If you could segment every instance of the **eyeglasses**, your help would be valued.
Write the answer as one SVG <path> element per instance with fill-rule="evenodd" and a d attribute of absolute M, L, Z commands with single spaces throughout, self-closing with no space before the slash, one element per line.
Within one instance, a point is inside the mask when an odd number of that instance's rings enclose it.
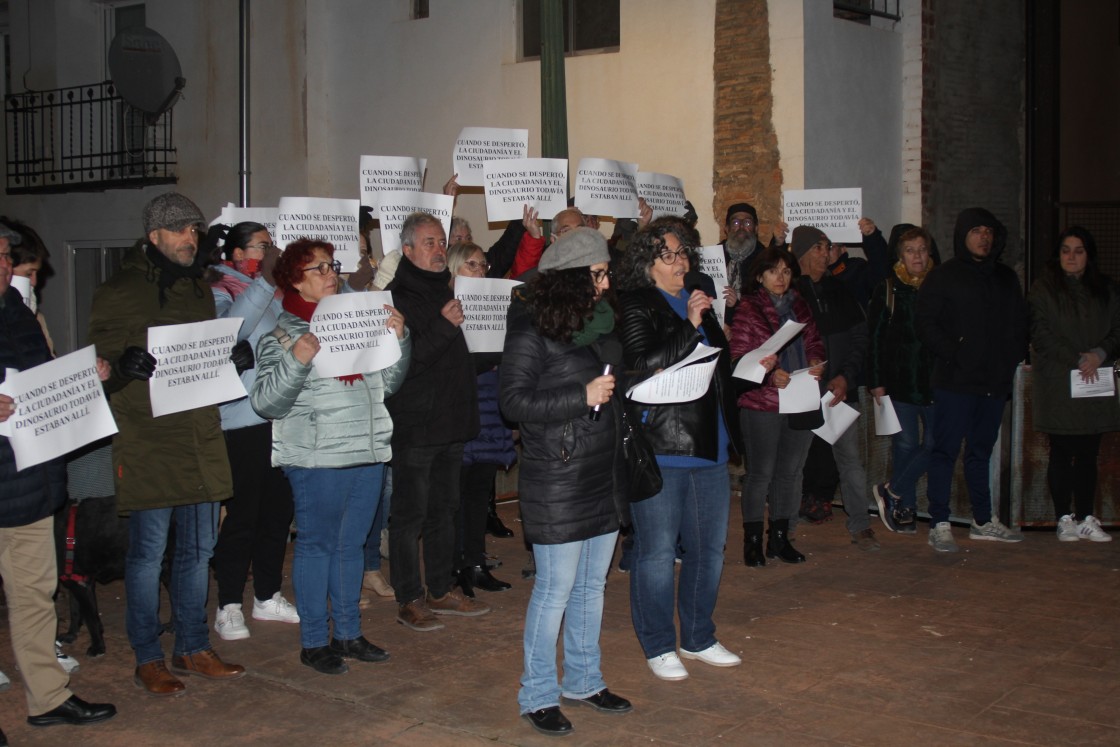
<path fill-rule="evenodd" d="M 278 249 L 277 245 L 270 243 L 258 243 L 256 244 L 245 245 L 244 249 L 248 250 L 250 249 L 259 250 L 265 252 L 271 249 Z"/>
<path fill-rule="evenodd" d="M 928 255 L 929 251 L 927 247 L 923 246 L 917 247 L 905 247 L 902 249 L 902 253 L 908 255 Z"/>
<path fill-rule="evenodd" d="M 665 250 L 661 251 L 658 255 L 662 262 L 670 265 L 675 264 L 678 259 L 683 256 L 687 257 L 688 250 L 687 247 L 682 247 L 675 251 Z"/>
<path fill-rule="evenodd" d="M 611 277 L 611 273 L 609 269 L 601 269 L 599 270 L 591 270 L 590 273 L 594 284 L 599 284 L 610 277 Z"/>
<path fill-rule="evenodd" d="M 734 229 L 739 228 L 750 228 L 755 225 L 755 221 L 750 218 L 746 218 L 742 219 L 734 219 L 730 221 L 730 227 Z"/>
<path fill-rule="evenodd" d="M 338 274 L 341 269 L 341 262 L 337 260 L 328 262 L 325 261 L 313 266 L 302 268 L 302 272 L 306 273 L 313 270 L 318 270 L 321 275 L 327 275 L 331 272 Z"/>
<path fill-rule="evenodd" d="M 473 271 L 478 271 L 480 270 L 484 272 L 489 271 L 491 264 L 485 261 L 467 260 L 462 263 Z"/>

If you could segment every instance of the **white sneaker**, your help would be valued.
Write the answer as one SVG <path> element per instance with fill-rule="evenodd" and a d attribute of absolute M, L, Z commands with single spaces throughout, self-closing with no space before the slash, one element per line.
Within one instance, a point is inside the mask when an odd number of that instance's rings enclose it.
<path fill-rule="evenodd" d="M 1059 541 L 1066 542 L 1078 541 L 1080 539 L 1078 523 L 1071 515 L 1067 514 L 1060 518 L 1057 527 L 1057 537 Z"/>
<path fill-rule="evenodd" d="M 273 621 L 296 624 L 301 621 L 295 607 L 283 597 L 282 593 L 277 591 L 272 598 L 264 602 L 254 599 L 252 618 L 256 620 L 267 621 Z"/>
<path fill-rule="evenodd" d="M 688 678 L 688 673 L 676 652 L 669 652 L 646 660 L 647 663 L 654 675 L 662 680 L 671 681 L 678 681 Z"/>
<path fill-rule="evenodd" d="M 980 525 L 973 521 L 970 527 L 969 535 L 970 539 L 1014 543 L 1023 541 L 1024 537 L 1022 533 L 1003 524 L 993 516 L 987 523 Z"/>
<path fill-rule="evenodd" d="M 0 670 L 0 692 L 7 690 L 10 686 L 11 682 L 7 675 Z"/>
<path fill-rule="evenodd" d="M 1090 540 L 1096 542 L 1110 542 L 1114 538 L 1103 530 L 1098 519 L 1090 515 L 1077 524 L 1076 531 L 1080 538 Z"/>
<path fill-rule="evenodd" d="M 64 669 L 68 675 L 78 671 L 80 667 L 78 660 L 66 654 L 62 651 L 60 642 L 56 641 L 55 645 L 56 653 L 56 657 L 60 666 Z"/>
<path fill-rule="evenodd" d="M 951 526 L 949 522 L 939 522 L 930 527 L 928 542 L 933 549 L 938 552 L 958 552 L 959 549 L 952 535 Z"/>
<path fill-rule="evenodd" d="M 728 667 L 740 665 L 742 662 L 740 657 L 726 649 L 723 645 L 717 642 L 711 646 L 699 652 L 693 652 L 681 649 L 679 653 L 681 658 L 701 661 L 710 665 L 718 667 Z"/>
<path fill-rule="evenodd" d="M 216 614 L 214 628 L 219 637 L 227 641 L 244 639 L 249 638 L 251 634 L 245 623 L 245 619 L 242 610 L 242 605 L 238 603 L 232 603 L 220 608 Z"/>

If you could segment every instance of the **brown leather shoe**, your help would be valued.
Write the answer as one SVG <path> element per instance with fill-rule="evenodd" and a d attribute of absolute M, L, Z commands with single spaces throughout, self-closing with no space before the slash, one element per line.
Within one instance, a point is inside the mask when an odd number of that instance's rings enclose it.
<path fill-rule="evenodd" d="M 427 597 L 427 607 L 434 613 L 438 615 L 449 615 L 470 617 L 484 615 L 490 611 L 490 607 L 479 601 L 463 596 L 459 590 L 454 588 L 440 598 Z"/>
<path fill-rule="evenodd" d="M 177 674 L 186 675 L 195 675 L 214 680 L 227 680 L 240 678 L 245 675 L 245 668 L 240 665 L 223 663 L 213 649 L 209 649 L 187 656 L 173 656 L 171 663 L 171 670 Z"/>
<path fill-rule="evenodd" d="M 150 695 L 164 697 L 181 695 L 186 691 L 183 683 L 169 672 L 163 660 L 158 660 L 138 666 L 135 671 L 134 682 L 136 686 L 146 690 Z"/>
<path fill-rule="evenodd" d="M 418 599 L 399 606 L 397 620 L 402 625 L 418 632 L 429 632 L 441 629 L 446 626 L 439 621 L 425 605 L 423 599 Z"/>

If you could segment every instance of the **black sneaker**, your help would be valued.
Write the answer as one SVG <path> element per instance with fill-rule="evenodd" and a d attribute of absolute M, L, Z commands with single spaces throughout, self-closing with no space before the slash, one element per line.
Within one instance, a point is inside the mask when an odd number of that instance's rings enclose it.
<path fill-rule="evenodd" d="M 895 514 L 898 509 L 899 499 L 895 498 L 889 491 L 886 483 L 880 483 L 873 486 L 872 491 L 873 497 L 877 506 L 880 519 L 889 531 L 894 532 L 899 532 L 899 525 L 895 519 Z"/>
<path fill-rule="evenodd" d="M 558 706 L 553 706 L 522 714 L 522 717 L 528 721 L 534 729 L 543 734 L 551 736 L 564 736 L 572 732 L 572 724 L 564 715 Z"/>
<path fill-rule="evenodd" d="M 896 531 L 905 534 L 916 534 L 916 515 L 914 509 L 910 508 L 902 507 L 892 512 L 892 517 L 898 527 Z"/>

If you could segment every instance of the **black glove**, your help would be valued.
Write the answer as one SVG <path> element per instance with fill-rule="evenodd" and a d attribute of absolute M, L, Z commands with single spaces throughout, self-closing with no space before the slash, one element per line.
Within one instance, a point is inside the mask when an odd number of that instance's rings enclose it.
<path fill-rule="evenodd" d="M 114 367 L 119 375 L 140 381 L 148 381 L 153 374 L 157 360 L 145 350 L 137 346 L 129 346 L 117 361 Z"/>
<path fill-rule="evenodd" d="M 230 360 L 234 363 L 237 373 L 240 374 L 247 370 L 254 368 L 255 362 L 253 350 L 248 340 L 242 340 L 234 345 L 231 351 Z"/>

